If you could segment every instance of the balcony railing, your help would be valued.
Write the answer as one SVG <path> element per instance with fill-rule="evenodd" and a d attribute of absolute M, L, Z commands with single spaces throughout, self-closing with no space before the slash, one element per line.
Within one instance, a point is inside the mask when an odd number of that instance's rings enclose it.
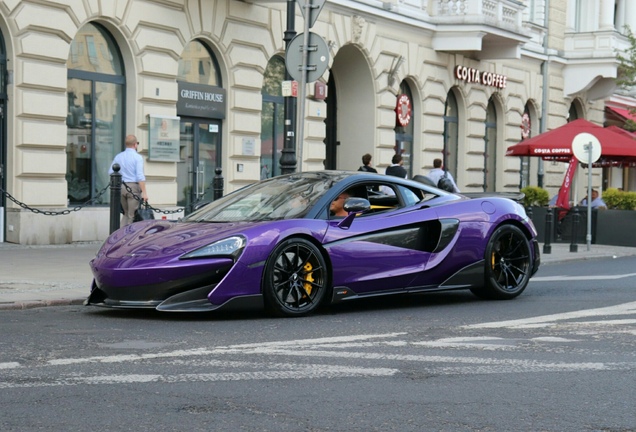
<path fill-rule="evenodd" d="M 522 28 L 522 14 L 525 6 L 517 1 L 509 0 L 433 0 L 431 3 L 430 15 L 434 22 L 449 24 L 486 24 L 508 29 L 514 31 L 520 31 Z"/>

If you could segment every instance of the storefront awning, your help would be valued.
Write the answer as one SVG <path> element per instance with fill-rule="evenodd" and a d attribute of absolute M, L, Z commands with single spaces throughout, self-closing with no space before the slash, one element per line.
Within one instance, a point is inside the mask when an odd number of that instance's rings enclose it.
<path fill-rule="evenodd" d="M 594 124 L 584 119 L 577 119 L 562 126 L 543 133 L 532 138 L 524 140 L 507 148 L 506 156 L 534 156 L 549 160 L 568 162 L 573 155 L 572 144 L 574 137 L 583 132 L 594 135 L 599 141 L 602 149 L 600 158 L 593 166 L 636 166 L 636 139 L 620 132 Z"/>
<path fill-rule="evenodd" d="M 617 117 L 616 120 L 620 120 L 624 121 L 629 120 L 636 122 L 636 114 L 632 114 L 628 109 L 611 107 L 607 106 L 606 109 L 606 115 Z"/>

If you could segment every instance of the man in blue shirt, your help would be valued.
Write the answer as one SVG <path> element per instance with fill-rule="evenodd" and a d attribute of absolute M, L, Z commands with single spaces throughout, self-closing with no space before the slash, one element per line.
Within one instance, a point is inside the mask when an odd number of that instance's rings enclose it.
<path fill-rule="evenodd" d="M 440 178 L 444 176 L 445 173 L 451 184 L 452 184 L 453 190 L 449 190 L 449 192 L 460 193 L 460 191 L 455 182 L 453 177 L 450 172 L 444 170 L 443 163 L 442 159 L 436 158 L 433 162 L 434 167 L 427 176 L 435 185 L 438 185 Z"/>
<path fill-rule="evenodd" d="M 149 201 L 146 189 L 143 157 L 137 153 L 138 149 L 139 143 L 135 135 L 128 135 L 125 140 L 125 150 L 116 155 L 109 170 L 109 175 L 114 172 L 112 167 L 116 162 L 120 167 L 119 171 L 122 176 L 121 203 L 124 212 L 121 219 L 120 225 L 124 226 L 133 222 L 135 211 L 138 207 L 139 203 L 135 196 L 139 197 L 145 201 Z"/>
<path fill-rule="evenodd" d="M 608 207 L 607 206 L 600 196 L 598 190 L 594 189 L 592 189 L 592 195 L 591 208 L 605 209 Z M 580 206 L 585 206 L 586 208 L 588 204 L 587 201 L 587 194 L 580 203 Z"/>

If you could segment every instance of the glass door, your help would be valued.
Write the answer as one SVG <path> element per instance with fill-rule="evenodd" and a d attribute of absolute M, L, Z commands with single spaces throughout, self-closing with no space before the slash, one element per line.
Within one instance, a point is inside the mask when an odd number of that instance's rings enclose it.
<path fill-rule="evenodd" d="M 221 165 L 220 159 L 221 155 L 221 122 L 216 120 L 198 119 L 181 119 L 181 126 L 180 161 L 177 165 L 177 190 L 178 196 L 177 205 L 186 207 L 186 214 L 192 211 L 192 204 L 200 202 L 212 201 L 214 197 L 213 181 L 215 176 L 215 169 Z"/>

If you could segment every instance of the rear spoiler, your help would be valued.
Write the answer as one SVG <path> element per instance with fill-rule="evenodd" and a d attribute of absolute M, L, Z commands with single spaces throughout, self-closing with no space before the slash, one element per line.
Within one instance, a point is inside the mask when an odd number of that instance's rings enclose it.
<path fill-rule="evenodd" d="M 462 193 L 458 194 L 470 198 L 479 198 L 496 197 L 507 198 L 517 202 L 523 205 L 523 201 L 525 194 L 521 192 L 469 192 L 467 193 Z"/>

